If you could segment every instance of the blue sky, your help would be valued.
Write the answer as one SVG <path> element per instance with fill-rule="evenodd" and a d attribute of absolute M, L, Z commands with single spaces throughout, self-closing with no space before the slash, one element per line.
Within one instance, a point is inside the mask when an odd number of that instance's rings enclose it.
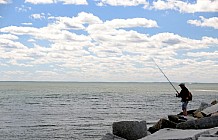
<path fill-rule="evenodd" d="M 166 74 L 171 81 L 178 82 L 218 82 L 218 13 L 217 0 L 142 0 L 21 0 L 17 1 L 13 0 L 0 0 L 0 81 L 76 81 L 87 82 L 91 81 L 118 82 L 122 81 L 129 82 L 152 82 L 167 81 L 152 61 L 153 58 Z"/>

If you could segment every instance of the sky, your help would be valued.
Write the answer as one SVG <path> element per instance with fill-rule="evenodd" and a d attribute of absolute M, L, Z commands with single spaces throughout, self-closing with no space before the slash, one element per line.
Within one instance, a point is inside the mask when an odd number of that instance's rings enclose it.
<path fill-rule="evenodd" d="M 168 82 L 153 61 L 155 61 L 169 79 L 173 82 L 188 82 L 211 83 L 218 83 L 218 0 L 0 0 L 0 81 L 67 81 L 90 82 Z"/>

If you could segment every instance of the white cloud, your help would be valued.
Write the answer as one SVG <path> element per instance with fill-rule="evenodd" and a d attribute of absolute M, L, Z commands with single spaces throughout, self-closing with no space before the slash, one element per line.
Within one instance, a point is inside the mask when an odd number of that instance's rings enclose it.
<path fill-rule="evenodd" d="M 49 17 L 49 19 L 55 19 L 56 21 L 52 24 L 48 25 L 53 28 L 55 27 L 59 29 L 69 29 L 80 30 L 84 30 L 86 28 L 85 25 L 86 24 L 90 25 L 100 23 L 102 23 L 102 21 L 97 17 L 90 13 L 80 12 L 82 13 L 80 13 L 75 17 L 69 18 L 71 17 Z"/>
<path fill-rule="evenodd" d="M 187 23 L 198 26 L 205 27 L 211 27 L 215 29 L 218 29 L 218 17 L 214 17 L 210 18 L 207 19 L 202 16 L 200 16 L 200 20 L 188 20 Z"/>
<path fill-rule="evenodd" d="M 23 49 L 28 48 L 22 44 L 23 43 L 13 41 L 8 39 L 1 39 L 0 41 L 1 47 L 8 48 L 21 48 Z"/>
<path fill-rule="evenodd" d="M 25 25 L 29 26 L 34 25 L 32 23 L 28 22 L 24 23 L 20 23 L 23 25 Z"/>
<path fill-rule="evenodd" d="M 185 2 L 181 0 L 158 0 L 153 2 L 151 8 L 153 8 L 159 10 L 169 10 L 167 9 L 176 10 L 185 13 L 205 12 L 217 12 L 218 10 L 218 6 L 217 8 L 218 2 L 217 0 L 196 0 L 196 2 L 194 3 Z M 192 0 L 191 2 L 193 2 Z"/>
<path fill-rule="evenodd" d="M 189 52 L 188 51 L 187 56 L 195 57 L 196 58 L 200 58 L 204 57 L 202 58 L 213 59 L 218 59 L 218 51 L 213 51 L 215 52 L 198 52 L 192 53 L 194 52 Z"/>
<path fill-rule="evenodd" d="M 38 29 L 33 27 L 23 27 L 11 26 L 7 26 L 9 27 L 0 28 L 0 32 L 10 32 L 12 34 L 20 35 L 29 34 L 27 35 L 31 34 L 34 34 L 38 32 Z"/>
<path fill-rule="evenodd" d="M 50 4 L 54 3 L 54 0 L 25 0 L 25 3 L 40 4 Z"/>
<path fill-rule="evenodd" d="M 130 19 L 115 19 L 110 21 L 106 21 L 105 24 L 110 27 L 115 28 L 125 28 L 140 27 L 150 28 L 154 27 L 158 27 L 157 22 L 153 20 L 149 20 L 144 18 L 134 18 Z"/>
<path fill-rule="evenodd" d="M 57 75 L 58 73 L 51 71 L 36 71 L 37 75 L 38 73 L 39 75 L 44 77 L 45 75 L 47 79 L 48 77 Z"/>
<path fill-rule="evenodd" d="M 10 60 L 6 63 L 14 66 L 23 67 L 33 67 L 33 65 L 28 64 L 15 61 L 17 60 L 15 59 L 20 59 L 21 60 L 24 58 L 19 58 L 19 56 L 14 57 L 16 56 L 11 57 L 13 58 L 9 58 L 12 60 Z M 22 55 L 21 57 L 23 57 Z"/>
<path fill-rule="evenodd" d="M 6 4 L 11 3 L 11 0 L 0 0 L 0 4 Z"/>
<path fill-rule="evenodd" d="M 62 4 L 68 4 L 81 5 L 88 5 L 87 1 L 85 0 L 56 0 L 62 2 L 64 3 Z"/>
<path fill-rule="evenodd" d="M 8 34 L 4 34 L 0 35 L 1 40 L 0 41 L 0 59 L 5 59 L 9 60 L 4 62 L 7 62 L 5 63 L 6 65 L 11 64 L 9 65 L 23 66 L 28 67 L 26 66 L 31 66 L 31 65 L 18 62 L 20 60 L 33 60 L 32 56 L 29 55 L 27 49 L 28 51 L 28 47 L 24 45 L 20 42 L 18 41 L 19 37 L 14 35 Z"/>
<path fill-rule="evenodd" d="M 0 38 L 3 39 L 16 40 L 18 39 L 18 37 L 14 35 L 10 34 L 0 34 Z"/>
<path fill-rule="evenodd" d="M 45 14 L 43 13 L 39 14 L 32 14 L 30 17 L 34 19 L 45 19 Z"/>
<path fill-rule="evenodd" d="M 33 39 L 29 39 L 28 42 L 35 42 L 37 41 Z"/>
<path fill-rule="evenodd" d="M 106 0 L 94 0 L 96 1 L 98 6 L 103 6 L 107 5 L 114 6 L 133 6 L 144 5 L 143 8 L 145 9 L 149 8 L 148 9 L 167 10 L 174 10 L 179 11 L 183 13 L 187 13 L 204 12 L 217 12 L 218 10 L 218 6 L 217 8 L 218 2 L 217 0 L 199 0 L 193 1 L 189 0 L 185 1 L 181 0 L 160 0 L 150 1 L 150 3 L 146 0 Z"/>
<path fill-rule="evenodd" d="M 3 73 L 7 75 L 23 75 L 27 73 L 27 71 L 4 71 Z"/>
<path fill-rule="evenodd" d="M 86 0 L 25 0 L 26 3 L 39 4 L 48 4 L 59 3 L 60 2 L 64 4 L 68 4 L 81 5 L 87 5 L 88 4 Z"/>
<path fill-rule="evenodd" d="M 113 6 L 131 6 L 144 5 L 146 6 L 150 4 L 145 0 L 121 0 L 123 1 L 119 0 L 96 0 L 98 6 L 110 5 Z"/>
<path fill-rule="evenodd" d="M 31 7 L 28 7 L 24 5 L 19 6 L 21 7 L 15 7 L 15 9 L 19 12 L 26 12 L 32 9 Z"/>
<path fill-rule="evenodd" d="M 8 65 L 4 63 L 0 62 L 0 66 L 4 67 L 8 67 Z M 0 73 L 1 73 L 1 72 L 0 71 Z"/>

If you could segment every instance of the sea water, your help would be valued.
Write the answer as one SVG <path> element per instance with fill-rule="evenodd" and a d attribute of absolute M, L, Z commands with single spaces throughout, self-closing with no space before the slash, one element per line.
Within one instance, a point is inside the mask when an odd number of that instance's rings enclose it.
<path fill-rule="evenodd" d="M 26 139 L 38 139 L 42 140 L 53 139 L 93 140 L 99 140 L 104 135 L 109 132 L 112 132 L 112 123 L 118 121 L 124 121 L 128 120 L 133 121 L 139 121 L 146 120 L 148 124 L 154 122 L 171 114 L 178 114 L 181 110 L 181 104 L 180 99 L 175 97 L 176 93 L 169 83 L 99 83 L 53 82 L 0 82 L 0 139 L 8 140 L 19 139 L 21 140 Z M 193 101 L 189 102 L 188 109 L 197 109 L 202 101 L 208 103 L 218 98 L 218 84 L 187 84 L 187 86 L 193 94 Z M 175 87 L 179 90 L 178 84 L 174 83 Z"/>

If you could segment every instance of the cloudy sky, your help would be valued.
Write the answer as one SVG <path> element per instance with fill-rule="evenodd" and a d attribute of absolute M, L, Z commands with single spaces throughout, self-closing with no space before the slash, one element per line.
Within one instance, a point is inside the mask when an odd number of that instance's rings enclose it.
<path fill-rule="evenodd" d="M 0 81 L 79 81 L 83 82 L 88 81 L 101 81 L 110 82 L 114 81 L 118 82 L 122 81 L 127 82 L 155 82 L 168 81 L 158 69 L 152 60 L 153 58 L 172 82 L 218 82 L 218 0 L 0 0 Z"/>

